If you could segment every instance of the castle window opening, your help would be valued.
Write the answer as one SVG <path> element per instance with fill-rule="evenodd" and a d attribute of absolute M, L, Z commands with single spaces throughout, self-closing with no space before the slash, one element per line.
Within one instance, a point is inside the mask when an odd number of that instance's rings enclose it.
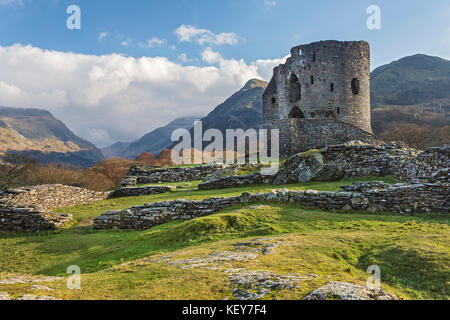
<path fill-rule="evenodd" d="M 313 53 L 313 62 L 317 61 L 316 60 L 316 53 Z"/>
<path fill-rule="evenodd" d="M 292 119 L 304 119 L 305 117 L 304 113 L 297 107 L 294 107 L 289 114 L 289 118 Z"/>
<path fill-rule="evenodd" d="M 357 78 L 353 78 L 351 84 L 352 91 L 355 95 L 359 94 L 360 88 L 360 83 L 358 79 Z"/>
<path fill-rule="evenodd" d="M 274 104 L 276 103 L 276 99 L 274 96 L 271 101 L 273 105 Z"/>
<path fill-rule="evenodd" d="M 337 108 L 337 113 L 340 114 L 341 110 L 340 111 L 340 107 Z"/>
<path fill-rule="evenodd" d="M 315 77 L 311 76 L 311 84 L 314 84 L 314 78 Z"/>
<path fill-rule="evenodd" d="M 333 91 L 334 93 L 334 83 L 331 83 L 330 89 L 332 93 Z"/>

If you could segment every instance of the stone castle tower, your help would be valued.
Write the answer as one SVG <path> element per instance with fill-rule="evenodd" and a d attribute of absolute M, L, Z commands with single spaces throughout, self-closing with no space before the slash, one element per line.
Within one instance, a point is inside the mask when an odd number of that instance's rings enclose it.
<path fill-rule="evenodd" d="M 288 156 L 311 149 L 320 148 L 330 145 L 343 143 L 353 140 L 360 140 L 366 142 L 373 142 L 377 139 L 372 135 L 370 103 L 370 48 L 368 43 L 364 41 L 341 42 L 337 41 L 322 41 L 305 45 L 301 45 L 291 49 L 291 56 L 286 63 L 275 68 L 273 76 L 263 96 L 263 120 L 265 129 L 280 129 L 280 152 L 282 156 Z"/>

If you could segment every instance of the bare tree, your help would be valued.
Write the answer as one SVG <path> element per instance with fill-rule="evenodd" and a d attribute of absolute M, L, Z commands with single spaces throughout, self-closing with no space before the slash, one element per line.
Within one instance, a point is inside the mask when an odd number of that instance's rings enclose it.
<path fill-rule="evenodd" d="M 5 191 L 12 187 L 23 185 L 26 181 L 27 177 L 36 165 L 36 160 L 16 152 L 7 152 L 4 156 L 0 157 L 0 190 Z"/>

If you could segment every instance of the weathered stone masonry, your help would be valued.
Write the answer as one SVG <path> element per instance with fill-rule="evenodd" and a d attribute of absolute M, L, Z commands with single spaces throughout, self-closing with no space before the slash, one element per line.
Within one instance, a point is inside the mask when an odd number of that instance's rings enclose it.
<path fill-rule="evenodd" d="M 291 57 L 283 64 L 275 68 L 272 78 L 263 96 L 263 115 L 264 129 L 280 129 L 280 153 L 284 158 L 308 150 L 347 142 L 353 140 L 358 140 L 370 143 L 377 143 L 377 138 L 372 135 L 370 105 L 370 48 L 368 43 L 364 41 L 352 41 L 348 42 L 332 41 L 322 41 L 304 45 L 298 46 L 291 49 Z"/>
<path fill-rule="evenodd" d="M 124 186 L 135 186 L 140 184 L 159 183 L 170 183 L 201 180 L 217 170 L 219 166 L 213 165 L 207 165 L 191 167 L 157 168 L 159 169 L 152 168 L 148 168 L 139 165 L 137 166 L 132 166 L 121 184 Z"/>
<path fill-rule="evenodd" d="M 16 208 L 5 206 L 0 206 L 0 231 L 17 232 L 35 232 L 58 229 L 68 223 L 73 219 L 71 215 L 60 214 L 38 210 L 33 208 Z"/>
<path fill-rule="evenodd" d="M 265 203 L 280 202 L 297 204 L 304 207 L 317 208 L 330 211 L 339 210 L 368 210 L 372 212 L 394 211 L 400 213 L 449 212 L 450 208 L 449 197 L 450 184 L 424 184 L 410 185 L 400 184 L 392 186 L 381 183 L 373 184 L 360 183 L 342 192 L 330 192 L 310 190 L 302 191 L 277 190 L 264 194 L 252 194 L 244 193 L 240 196 L 225 198 L 212 198 L 201 201 L 181 200 L 166 202 L 153 203 L 142 206 L 137 206 L 121 211 L 110 211 L 94 219 L 94 229 L 109 229 L 113 228 L 139 230 L 147 229 L 174 220 L 186 220 L 213 214 L 225 208 L 244 203 Z"/>
<path fill-rule="evenodd" d="M 330 146 L 318 151 L 294 155 L 285 162 L 283 168 L 274 176 L 262 176 L 258 173 L 242 176 L 221 177 L 214 179 L 209 179 L 198 186 L 202 190 L 230 188 L 246 185 L 263 184 L 272 184 L 279 185 L 306 182 L 313 180 L 328 181 L 335 181 L 340 179 L 370 176 L 393 176 L 400 180 L 408 182 L 448 182 L 450 178 L 450 146 L 434 147 L 423 152 L 398 143 L 393 143 L 376 146 L 357 143 L 350 143 L 342 145 Z"/>

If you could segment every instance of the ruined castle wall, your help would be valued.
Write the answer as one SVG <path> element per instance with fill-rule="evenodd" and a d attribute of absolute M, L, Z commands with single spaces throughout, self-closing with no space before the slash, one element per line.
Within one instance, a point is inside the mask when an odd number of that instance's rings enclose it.
<path fill-rule="evenodd" d="M 280 153 L 282 157 L 288 157 L 291 155 L 307 151 L 313 149 L 320 149 L 327 146 L 336 145 L 353 140 L 361 141 L 370 144 L 376 145 L 382 143 L 375 136 L 355 126 L 342 122 L 326 119 L 321 120 L 317 119 L 284 119 L 286 120 L 268 121 L 264 124 L 266 129 L 280 129 Z"/>
<path fill-rule="evenodd" d="M 277 202 L 290 203 L 309 208 L 318 208 L 329 211 L 343 210 L 347 211 L 358 210 L 366 210 L 374 212 L 422 213 L 433 212 L 449 213 L 450 205 L 448 201 L 449 193 L 449 184 L 444 184 L 390 185 L 379 183 L 374 185 L 370 184 L 357 184 L 353 189 L 349 188 L 347 192 L 334 192 L 310 190 L 303 191 L 274 190 L 269 193 L 248 194 L 244 193 L 240 196 L 225 198 L 212 198 L 201 201 L 185 200 L 178 200 L 167 202 L 162 202 L 133 207 L 122 211 L 110 211 L 94 219 L 94 229 L 108 229 L 117 228 L 121 229 L 142 230 L 175 220 L 188 220 L 213 214 L 223 209 L 240 204 L 257 203 L 270 203 Z"/>

